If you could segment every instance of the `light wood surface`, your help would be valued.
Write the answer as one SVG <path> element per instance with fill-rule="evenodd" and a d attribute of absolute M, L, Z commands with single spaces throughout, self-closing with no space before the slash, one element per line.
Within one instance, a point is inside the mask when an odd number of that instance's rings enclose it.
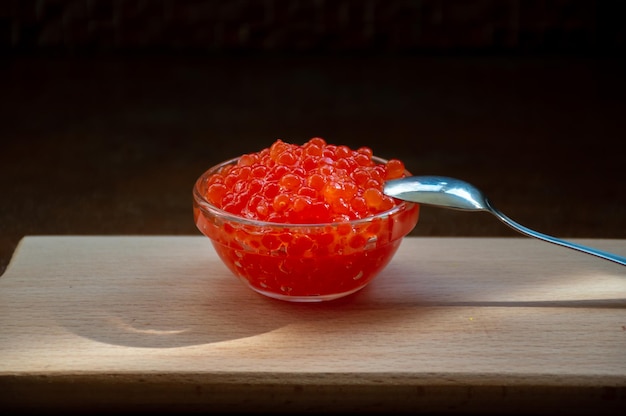
<path fill-rule="evenodd" d="M 297 304 L 265 298 L 244 286 L 223 266 L 207 239 L 200 236 L 27 236 L 21 241 L 5 273 L 0 278 L 0 402 L 14 409 L 142 410 L 297 411 L 397 411 L 467 413 L 477 412 L 546 413 L 568 410 L 580 414 L 621 413 L 626 407 L 626 268 L 610 262 L 528 238 L 406 238 L 392 262 L 367 288 L 347 298 L 330 303 Z M 574 241 L 626 255 L 626 240 L 580 239 Z"/>

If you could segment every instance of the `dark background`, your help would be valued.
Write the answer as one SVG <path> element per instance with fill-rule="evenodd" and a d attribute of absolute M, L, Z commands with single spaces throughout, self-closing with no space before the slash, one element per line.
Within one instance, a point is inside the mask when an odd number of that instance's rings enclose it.
<path fill-rule="evenodd" d="M 0 271 L 5 269 L 19 240 L 26 235 L 65 234 L 172 234 L 199 235 L 192 218 L 191 189 L 196 178 L 209 167 L 222 160 L 267 147 L 277 138 L 300 143 L 316 135 L 336 144 L 371 147 L 378 156 L 401 158 L 414 174 L 437 174 L 460 177 L 480 187 L 502 211 L 530 228 L 565 238 L 626 238 L 626 198 L 624 152 L 626 102 L 625 29 L 620 1 L 428 0 L 263 0 L 259 1 L 11 0 L 0 2 Z M 424 207 L 413 236 L 520 236 L 488 214 L 460 212 Z"/>

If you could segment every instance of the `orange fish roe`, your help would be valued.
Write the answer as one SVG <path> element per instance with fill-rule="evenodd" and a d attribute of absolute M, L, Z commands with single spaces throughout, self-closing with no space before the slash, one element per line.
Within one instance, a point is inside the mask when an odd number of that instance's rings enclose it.
<path fill-rule="evenodd" d="M 300 146 L 277 140 L 268 148 L 214 166 L 198 178 L 194 187 L 194 220 L 199 230 L 210 239 L 218 255 L 229 269 L 252 289 L 267 296 L 290 301 L 315 301 L 335 299 L 353 293 L 368 284 L 390 261 L 404 237 L 413 229 L 419 219 L 419 205 L 394 200 L 383 194 L 383 185 L 386 180 L 408 175 L 402 162 L 394 159 L 385 162 L 373 156 L 372 150 L 366 146 L 357 149 L 329 144 L 318 136 Z"/>
<path fill-rule="evenodd" d="M 397 205 L 394 199 L 383 194 L 384 181 L 405 176 L 405 167 L 402 161 L 395 159 L 382 163 L 377 163 L 370 148 L 364 147 L 354 150 L 344 145 L 329 144 L 322 138 L 314 137 L 302 145 L 291 144 L 278 139 L 269 148 L 241 156 L 236 165 L 228 165 L 208 178 L 205 197 L 215 206 L 231 213 L 250 219 L 279 223 L 310 224 L 343 222 L 368 217 L 392 208 Z"/>

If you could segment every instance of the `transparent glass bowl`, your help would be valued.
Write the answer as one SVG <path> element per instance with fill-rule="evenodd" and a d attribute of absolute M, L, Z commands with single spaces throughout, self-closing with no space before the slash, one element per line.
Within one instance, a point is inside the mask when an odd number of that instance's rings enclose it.
<path fill-rule="evenodd" d="M 221 163 L 209 169 L 198 178 L 193 189 L 193 210 L 195 223 L 200 232 L 209 238 L 219 257 L 230 270 L 254 291 L 272 298 L 296 302 L 316 302 L 333 300 L 353 293 L 363 288 L 381 272 L 394 256 L 402 240 L 417 225 L 419 214 L 419 204 L 402 202 L 390 210 L 363 219 L 340 223 L 304 224 L 274 223 L 248 219 L 224 211 L 211 204 L 205 197 L 208 177 L 228 165 L 237 163 L 238 157 Z M 374 157 L 375 162 L 384 163 L 383 159 Z"/>

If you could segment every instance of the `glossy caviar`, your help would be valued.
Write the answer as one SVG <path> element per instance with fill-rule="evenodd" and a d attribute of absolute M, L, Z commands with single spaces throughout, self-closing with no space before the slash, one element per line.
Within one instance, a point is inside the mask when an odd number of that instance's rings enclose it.
<path fill-rule="evenodd" d="M 240 157 L 236 165 L 228 165 L 208 179 L 206 197 L 213 205 L 226 211 L 246 218 L 279 223 L 318 223 L 343 222 L 367 217 L 390 209 L 396 205 L 395 200 L 383 194 L 383 181 L 405 176 L 405 166 L 400 160 L 392 159 L 383 164 L 375 163 L 371 148 L 365 147 L 353 150 L 344 145 L 328 144 L 320 137 L 311 139 L 301 146 L 277 140 L 271 146 L 256 153 L 246 154 Z"/>
<path fill-rule="evenodd" d="M 336 299 L 362 289 L 387 265 L 397 250 L 402 240 L 417 224 L 420 205 L 393 200 L 382 193 L 384 181 L 406 175 L 404 164 L 398 160 L 383 161 L 374 157 L 371 149 L 364 147 L 354 150 L 347 147 L 328 144 L 321 138 L 314 138 L 300 146 L 277 140 L 270 147 L 256 153 L 246 154 L 213 167 L 198 178 L 194 187 L 194 220 L 199 230 L 210 239 L 217 253 L 226 266 L 252 289 L 267 296 L 290 301 L 319 301 Z"/>

